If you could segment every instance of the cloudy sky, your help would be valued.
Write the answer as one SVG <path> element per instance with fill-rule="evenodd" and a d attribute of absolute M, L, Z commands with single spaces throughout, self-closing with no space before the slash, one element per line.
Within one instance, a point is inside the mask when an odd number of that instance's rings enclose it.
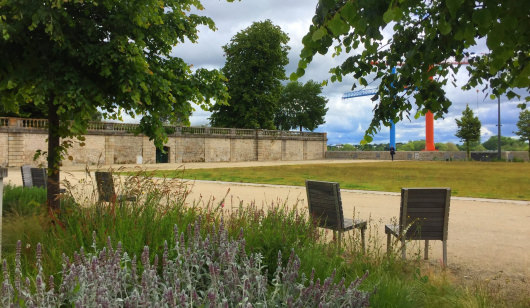
<path fill-rule="evenodd" d="M 228 43 L 235 34 L 249 26 L 255 21 L 271 20 L 290 36 L 289 64 L 286 68 L 287 77 L 296 70 L 299 54 L 302 47 L 301 40 L 309 28 L 317 0 L 247 0 L 231 3 L 220 0 L 202 0 L 205 10 L 198 13 L 212 18 L 218 29 L 214 32 L 205 27 L 200 28 L 199 40 L 196 44 L 187 43 L 177 46 L 173 54 L 196 66 L 210 69 L 223 67 L 225 60 L 222 46 Z M 369 96 L 345 100 L 341 99 L 343 93 L 349 91 L 355 80 L 351 78 L 344 78 L 342 83 L 329 83 L 324 89 L 323 93 L 328 99 L 328 111 L 325 119 L 326 123 L 320 126 L 316 131 L 328 133 L 328 144 L 336 144 L 345 143 L 358 144 L 371 120 L 373 105 Z M 458 87 L 448 86 L 445 91 L 453 104 L 444 119 L 435 120 L 435 142 L 448 142 L 461 143 L 455 135 L 456 127 L 455 119 L 460 117 L 467 104 L 471 107 L 482 123 L 482 143 L 493 135 L 497 135 L 497 100 L 491 100 L 488 93 L 476 90 L 464 91 Z M 300 81 L 304 82 L 311 79 L 319 82 L 329 78 L 329 69 L 341 63 L 345 57 L 332 58 L 330 54 L 324 56 L 315 56 L 313 61 L 306 70 L 306 74 Z M 425 139 L 425 121 L 423 117 L 416 120 L 411 116 L 412 121 L 406 120 L 396 124 L 396 142 Z M 501 121 L 502 127 L 501 136 L 514 136 L 515 126 L 520 111 L 517 107 L 518 101 L 501 97 Z M 192 126 L 207 124 L 209 113 L 197 108 L 190 120 Z M 374 143 L 389 143 L 389 129 L 384 127 L 374 138 Z M 461 69 L 461 73 L 457 76 L 459 84 L 463 85 L 466 81 L 465 69 Z M 488 51 L 480 44 L 471 50 L 478 53 Z M 524 96 L 528 93 L 517 91 Z"/>

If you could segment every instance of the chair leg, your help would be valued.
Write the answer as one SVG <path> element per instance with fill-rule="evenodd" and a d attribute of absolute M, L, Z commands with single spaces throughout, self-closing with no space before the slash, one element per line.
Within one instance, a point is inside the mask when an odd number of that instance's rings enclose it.
<path fill-rule="evenodd" d="M 447 241 L 443 241 L 443 265 L 446 266 L 447 266 Z"/>
<path fill-rule="evenodd" d="M 363 253 L 366 253 L 366 249 L 365 236 L 365 230 L 366 230 L 365 228 L 361 228 L 361 235 L 362 247 Z"/>
<path fill-rule="evenodd" d="M 391 250 L 391 234 L 389 233 L 387 233 L 387 254 L 390 254 Z"/>
<path fill-rule="evenodd" d="M 342 235 L 342 231 L 338 231 L 338 250 L 340 253 L 341 249 Z"/>
<path fill-rule="evenodd" d="M 429 244 L 429 240 L 425 240 L 424 258 L 424 260 L 428 260 L 428 256 Z"/>
<path fill-rule="evenodd" d="M 406 241 L 403 235 L 401 240 L 402 244 L 402 249 L 401 247 L 402 253 L 402 259 L 405 260 L 406 258 Z"/>

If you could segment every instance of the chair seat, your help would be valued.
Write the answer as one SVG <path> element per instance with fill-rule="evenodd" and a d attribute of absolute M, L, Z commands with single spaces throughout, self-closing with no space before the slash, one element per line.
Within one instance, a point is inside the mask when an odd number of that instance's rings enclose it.
<path fill-rule="evenodd" d="M 119 195 L 117 198 L 118 201 L 135 201 L 137 200 L 136 196 L 124 195 Z"/>
<path fill-rule="evenodd" d="M 392 234 L 397 237 L 399 237 L 399 225 L 395 224 L 397 225 L 385 225 L 385 234 Z"/>
<path fill-rule="evenodd" d="M 344 218 L 344 231 L 350 230 L 354 228 L 365 229 L 367 228 L 367 222 L 364 220 L 356 219 L 352 219 Z"/>

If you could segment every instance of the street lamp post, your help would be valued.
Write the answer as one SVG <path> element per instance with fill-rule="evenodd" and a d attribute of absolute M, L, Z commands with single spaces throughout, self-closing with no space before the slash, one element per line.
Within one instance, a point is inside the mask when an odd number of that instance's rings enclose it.
<path fill-rule="evenodd" d="M 498 137 L 498 158 L 500 161 L 501 157 L 501 125 L 500 108 L 500 97 L 499 95 L 497 96 L 498 100 Z"/>

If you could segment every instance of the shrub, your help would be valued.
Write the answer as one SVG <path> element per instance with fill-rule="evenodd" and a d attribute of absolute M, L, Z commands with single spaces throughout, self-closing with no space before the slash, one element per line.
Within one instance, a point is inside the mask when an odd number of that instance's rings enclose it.
<path fill-rule="evenodd" d="M 4 186 L 3 205 L 3 215 L 12 214 L 16 214 L 24 216 L 39 214 L 41 213 L 43 209 L 42 205 L 46 203 L 46 189 L 34 187 L 29 188 L 25 188 L 18 186 L 7 185 Z"/>
<path fill-rule="evenodd" d="M 240 305 L 246 308 L 248 304 L 271 306 L 309 307 L 318 305 L 322 307 L 339 306 L 360 307 L 369 306 L 369 293 L 357 289 L 366 276 L 359 278 L 346 287 L 343 281 L 334 284 L 332 276 L 321 282 L 312 275 L 309 279 L 299 273 L 300 261 L 293 251 L 286 265 L 282 265 L 280 252 L 274 278 L 270 284 L 264 271 L 261 254 L 247 254 L 245 250 L 245 240 L 242 233 L 238 239 L 230 239 L 222 221 L 217 228 L 213 227 L 204 238 L 201 234 L 201 218 L 195 221 L 194 227 L 188 226 L 187 238 L 174 227 L 174 247 L 170 250 L 165 241 L 161 261 L 157 254 L 150 263 L 149 247 L 145 246 L 139 261 L 135 255 L 131 258 L 124 250 L 120 242 L 114 250 L 109 237 L 106 248 L 98 249 L 94 232 L 93 253 L 86 253 L 83 248 L 70 259 L 63 254 L 62 282 L 56 287 L 52 275 L 47 286 L 41 264 L 42 252 L 40 243 L 37 247 L 36 262 L 38 272 L 34 279 L 23 277 L 20 267 L 21 242 L 18 243 L 15 260 L 14 277 L 10 278 L 9 268 L 4 260 L 3 273 L 4 280 L 1 292 L 1 302 L 5 308 L 12 305 L 33 306 L 59 306 L 63 305 L 88 306 L 179 306 L 183 307 L 206 306 L 227 307 Z M 137 262 L 141 262 L 141 272 Z"/>

